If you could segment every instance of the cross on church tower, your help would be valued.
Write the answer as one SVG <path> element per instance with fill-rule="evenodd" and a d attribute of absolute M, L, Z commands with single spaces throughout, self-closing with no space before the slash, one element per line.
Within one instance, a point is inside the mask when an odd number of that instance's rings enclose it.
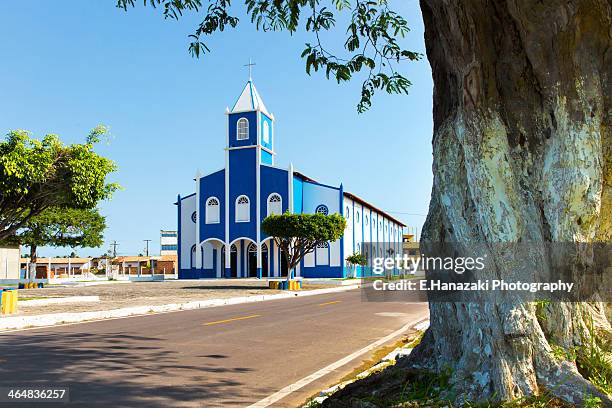
<path fill-rule="evenodd" d="M 243 66 L 250 68 L 249 69 L 249 81 L 253 80 L 252 79 L 252 67 L 256 65 L 255 63 L 252 63 L 251 57 L 249 60 L 249 63 Z"/>

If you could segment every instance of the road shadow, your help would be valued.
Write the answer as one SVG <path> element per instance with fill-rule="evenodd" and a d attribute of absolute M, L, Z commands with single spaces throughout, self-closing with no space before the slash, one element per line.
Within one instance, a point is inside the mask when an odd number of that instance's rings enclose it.
<path fill-rule="evenodd" d="M 40 406 L 45 407 L 59 406 L 82 407 L 98 406 L 115 407 L 160 407 L 191 406 L 216 406 L 213 401 L 230 398 L 240 400 L 249 396 L 243 394 L 244 385 L 239 379 L 241 374 L 252 370 L 246 367 L 227 367 L 222 365 L 225 355 L 188 355 L 171 349 L 163 337 L 130 335 L 124 332 L 92 333 L 48 333 L 37 333 L 0 335 L 0 387 L 9 387 L 22 384 L 43 386 L 64 385 L 69 387 L 70 404 L 36 403 L 23 402 L 9 406 L 30 407 Z M 216 378 L 210 373 L 229 373 L 225 379 Z M 0 407 L 10 405 L 0 403 Z"/>

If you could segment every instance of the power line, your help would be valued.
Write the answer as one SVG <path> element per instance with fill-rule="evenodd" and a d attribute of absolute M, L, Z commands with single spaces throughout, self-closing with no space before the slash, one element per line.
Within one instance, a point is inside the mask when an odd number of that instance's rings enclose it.
<path fill-rule="evenodd" d="M 112 249 L 113 253 L 113 258 L 115 258 L 117 253 L 116 249 L 119 244 L 118 245 L 117 241 L 113 241 L 111 244 Z"/>
<path fill-rule="evenodd" d="M 145 256 L 147 256 L 148 258 L 149 254 L 149 242 L 151 242 L 151 240 L 149 239 L 144 239 L 146 240 L 142 240 L 146 243 Z"/>

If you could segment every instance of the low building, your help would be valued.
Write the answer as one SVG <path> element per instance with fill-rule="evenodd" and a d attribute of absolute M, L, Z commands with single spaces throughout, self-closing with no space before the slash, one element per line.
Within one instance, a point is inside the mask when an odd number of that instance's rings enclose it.
<path fill-rule="evenodd" d="M 92 266 L 92 258 L 73 258 L 37 258 L 36 267 L 36 279 L 46 279 L 69 278 L 83 275 L 89 273 Z M 31 258 L 21 258 L 21 269 L 28 271 Z"/>
<path fill-rule="evenodd" d="M 178 256 L 176 255 L 164 255 L 162 256 L 119 256 L 113 259 L 112 263 L 119 266 L 118 274 L 123 275 L 138 275 L 161 274 L 167 275 L 170 274 L 175 274 L 177 270 Z"/>
<path fill-rule="evenodd" d="M 10 246 L 8 247 L 0 247 L 0 279 L 20 279 L 20 246 Z"/>
<path fill-rule="evenodd" d="M 178 232 L 174 230 L 175 231 L 167 230 L 160 230 L 160 256 L 173 255 L 178 255 Z"/>
<path fill-rule="evenodd" d="M 403 237 L 402 244 L 403 254 L 407 255 L 410 258 L 417 262 L 421 259 L 420 247 L 420 242 L 416 240 L 416 234 L 404 234 Z M 417 271 L 417 275 L 424 275 L 425 271 L 420 262 Z"/>

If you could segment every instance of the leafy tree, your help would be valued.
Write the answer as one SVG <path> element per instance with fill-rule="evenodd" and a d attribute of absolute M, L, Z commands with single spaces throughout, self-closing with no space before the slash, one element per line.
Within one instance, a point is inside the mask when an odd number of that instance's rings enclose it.
<path fill-rule="evenodd" d="M 0 141 L 0 242 L 13 239 L 19 230 L 25 226 L 30 219 L 51 208 L 60 209 L 94 209 L 99 201 L 108 198 L 118 188 L 117 184 L 106 182 L 107 174 L 115 171 L 116 167 L 112 161 L 97 154 L 93 150 L 94 146 L 108 130 L 103 126 L 98 126 L 89 133 L 84 144 L 64 145 L 56 135 L 48 134 L 41 141 L 31 138 L 27 131 L 19 130 L 9 132 L 5 140 Z"/>
<path fill-rule="evenodd" d="M 103 243 L 103 233 L 106 227 L 105 218 L 95 209 L 84 210 L 80 209 L 60 209 L 55 207 L 46 210 L 37 216 L 31 217 L 19 232 L 16 238 L 20 243 L 30 247 L 30 278 L 34 272 L 37 259 L 37 247 L 42 246 L 69 247 L 100 247 Z M 69 257 L 76 258 L 76 252 L 72 252 Z"/>
<path fill-rule="evenodd" d="M 346 258 L 347 263 L 348 263 L 351 268 L 355 273 L 357 265 L 358 266 L 366 266 L 367 264 L 367 259 L 365 255 L 358 253 L 354 253 Z"/>
<path fill-rule="evenodd" d="M 416 61 L 423 56 L 419 53 L 402 48 L 398 41 L 409 32 L 408 23 L 402 16 L 388 7 L 386 0 L 280 0 L 243 0 L 251 21 L 259 29 L 265 31 L 288 31 L 291 35 L 301 27 L 313 35 L 312 42 L 305 44 L 302 54 L 306 64 L 306 72 L 310 75 L 312 71 L 324 71 L 327 78 L 333 78 L 339 83 L 350 81 L 355 74 L 363 73 L 365 78 L 362 85 L 361 98 L 358 104 L 358 111 L 363 112 L 371 106 L 374 94 L 378 90 L 393 94 L 407 94 L 411 83 L 398 69 L 398 64 L 403 61 Z M 230 0 L 143 0 L 142 4 L 163 9 L 164 18 L 177 20 L 187 12 L 198 13 L 206 8 L 205 16 L 190 36 L 189 52 L 196 58 L 211 51 L 204 38 L 218 32 L 237 27 L 239 18 L 231 14 Z M 320 34 L 336 27 L 336 14 L 350 13 L 350 21 L 345 31 L 344 55 L 336 55 L 324 46 Z M 117 0 L 117 7 L 125 10 L 136 5 L 137 0 Z"/>
<path fill-rule="evenodd" d="M 273 214 L 267 217 L 262 221 L 261 228 L 266 234 L 273 237 L 276 244 L 285 254 L 287 266 L 289 272 L 287 278 L 289 281 L 291 275 L 291 271 L 298 265 L 300 261 L 305 255 L 314 251 L 318 245 L 322 245 L 326 243 L 335 241 L 341 237 L 344 231 L 346 224 L 346 220 L 339 214 L 326 215 L 320 214 L 293 214 L 287 213 L 280 215 Z"/>

